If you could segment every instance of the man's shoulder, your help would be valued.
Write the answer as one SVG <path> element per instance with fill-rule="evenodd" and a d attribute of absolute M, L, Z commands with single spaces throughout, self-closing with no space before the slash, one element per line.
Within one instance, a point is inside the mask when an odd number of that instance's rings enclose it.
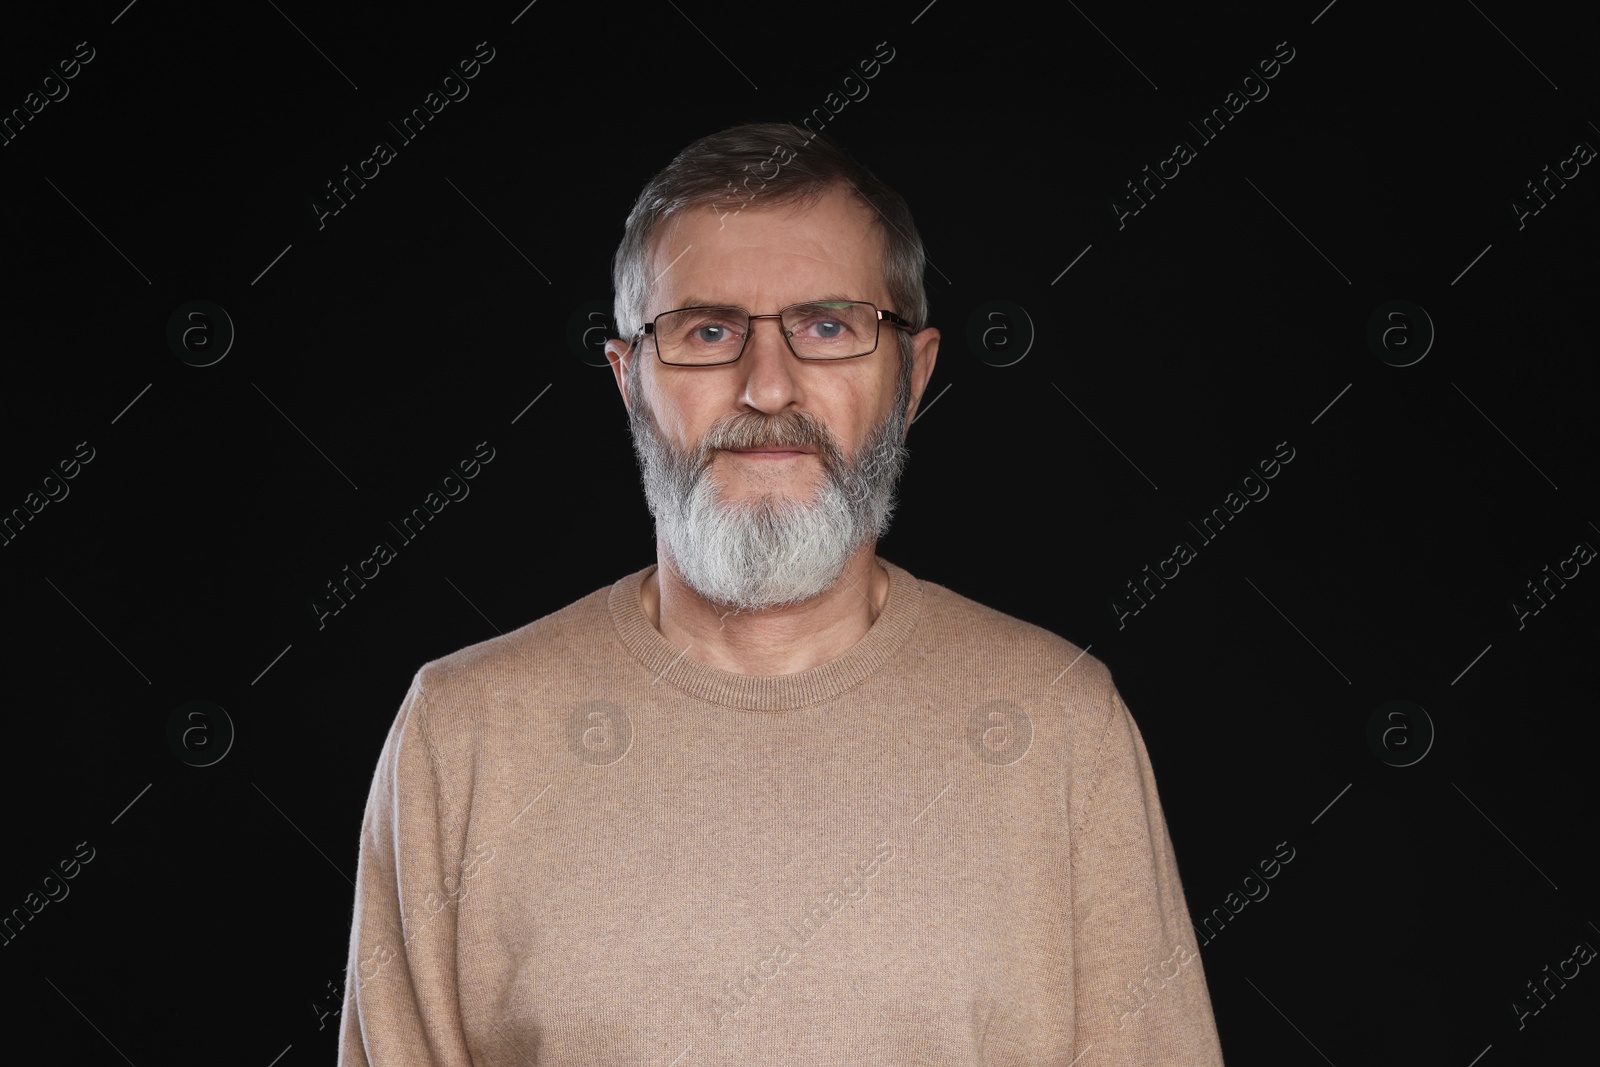
<path fill-rule="evenodd" d="M 609 582 L 587 594 L 510 632 L 464 647 L 423 664 L 416 676 L 423 700 L 431 707 L 481 708 L 526 700 L 548 686 L 567 687 L 605 662 L 605 649 L 619 649 L 608 601 L 617 582 Z M 629 578 L 642 576 L 642 570 Z"/>
<path fill-rule="evenodd" d="M 920 578 L 924 596 L 924 628 L 927 639 L 948 649 L 949 653 L 992 664 L 997 661 L 1059 663 L 1058 670 L 1070 671 L 1078 685 L 1111 689 L 1111 670 L 1085 648 L 1044 627 L 1000 611 L 945 586 Z"/>

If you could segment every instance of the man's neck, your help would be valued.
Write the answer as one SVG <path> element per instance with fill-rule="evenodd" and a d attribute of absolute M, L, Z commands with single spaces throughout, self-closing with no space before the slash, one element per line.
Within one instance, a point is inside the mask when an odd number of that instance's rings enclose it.
<path fill-rule="evenodd" d="M 829 662 L 860 642 L 886 605 L 890 581 L 887 571 L 877 561 L 874 541 L 859 548 L 835 583 L 812 599 L 785 607 L 749 613 L 730 612 L 707 601 L 681 580 L 658 543 L 658 565 L 644 581 L 639 596 L 644 615 L 671 643 L 703 663 L 731 673 L 759 675 L 794 674 Z"/>

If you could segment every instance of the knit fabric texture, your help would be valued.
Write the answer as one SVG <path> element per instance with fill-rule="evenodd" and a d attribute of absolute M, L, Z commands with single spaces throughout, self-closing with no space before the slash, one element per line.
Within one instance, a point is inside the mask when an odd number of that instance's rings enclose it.
<path fill-rule="evenodd" d="M 639 596 L 649 566 L 519 629 L 428 663 L 417 673 L 381 752 L 364 818 L 338 1062 L 349 1067 L 536 1067 L 874 1064 L 886 1067 L 1215 1067 L 1223 1062 L 1200 958 L 1144 742 L 1104 664 L 1057 635 L 974 602 L 879 558 L 891 579 L 886 605 L 861 641 L 827 664 L 786 676 L 725 673 L 672 645 L 646 618 Z"/>

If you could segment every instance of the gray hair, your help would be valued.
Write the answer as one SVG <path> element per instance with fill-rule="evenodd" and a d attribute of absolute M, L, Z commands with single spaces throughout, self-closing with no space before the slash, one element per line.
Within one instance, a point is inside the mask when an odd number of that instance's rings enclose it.
<path fill-rule="evenodd" d="M 824 135 L 803 133 L 785 122 L 740 125 L 701 138 L 684 149 L 643 188 L 626 221 L 624 236 L 613 260 L 615 322 L 623 338 L 632 337 L 643 325 L 644 308 L 650 296 L 652 259 L 659 230 L 666 221 L 689 207 L 712 206 L 735 212 L 753 204 L 780 205 L 812 203 L 840 185 L 850 187 L 862 203 L 871 208 L 885 243 L 885 285 L 894 310 L 919 330 L 927 326 L 928 306 L 923 273 L 924 247 L 905 200 Z M 895 329 L 903 363 L 909 364 L 913 347 L 908 333 Z"/>

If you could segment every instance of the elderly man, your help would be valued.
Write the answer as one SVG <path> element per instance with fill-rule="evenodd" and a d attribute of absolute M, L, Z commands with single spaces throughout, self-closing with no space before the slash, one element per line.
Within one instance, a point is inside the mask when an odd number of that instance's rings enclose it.
<path fill-rule="evenodd" d="M 800 1064 L 949 1065 L 1216 1065 L 1222 1062 L 1204 978 L 1144 744 L 1104 665 L 1065 640 L 915 577 L 875 553 L 889 522 L 908 429 L 934 368 L 940 333 L 927 326 L 920 240 L 903 200 L 829 142 L 782 125 L 747 125 L 693 143 L 645 188 L 629 217 L 615 264 L 617 338 L 606 349 L 627 409 L 657 535 L 656 562 L 508 635 L 456 652 L 419 670 L 382 752 L 363 828 L 340 1063 L 355 1065 Z"/>

